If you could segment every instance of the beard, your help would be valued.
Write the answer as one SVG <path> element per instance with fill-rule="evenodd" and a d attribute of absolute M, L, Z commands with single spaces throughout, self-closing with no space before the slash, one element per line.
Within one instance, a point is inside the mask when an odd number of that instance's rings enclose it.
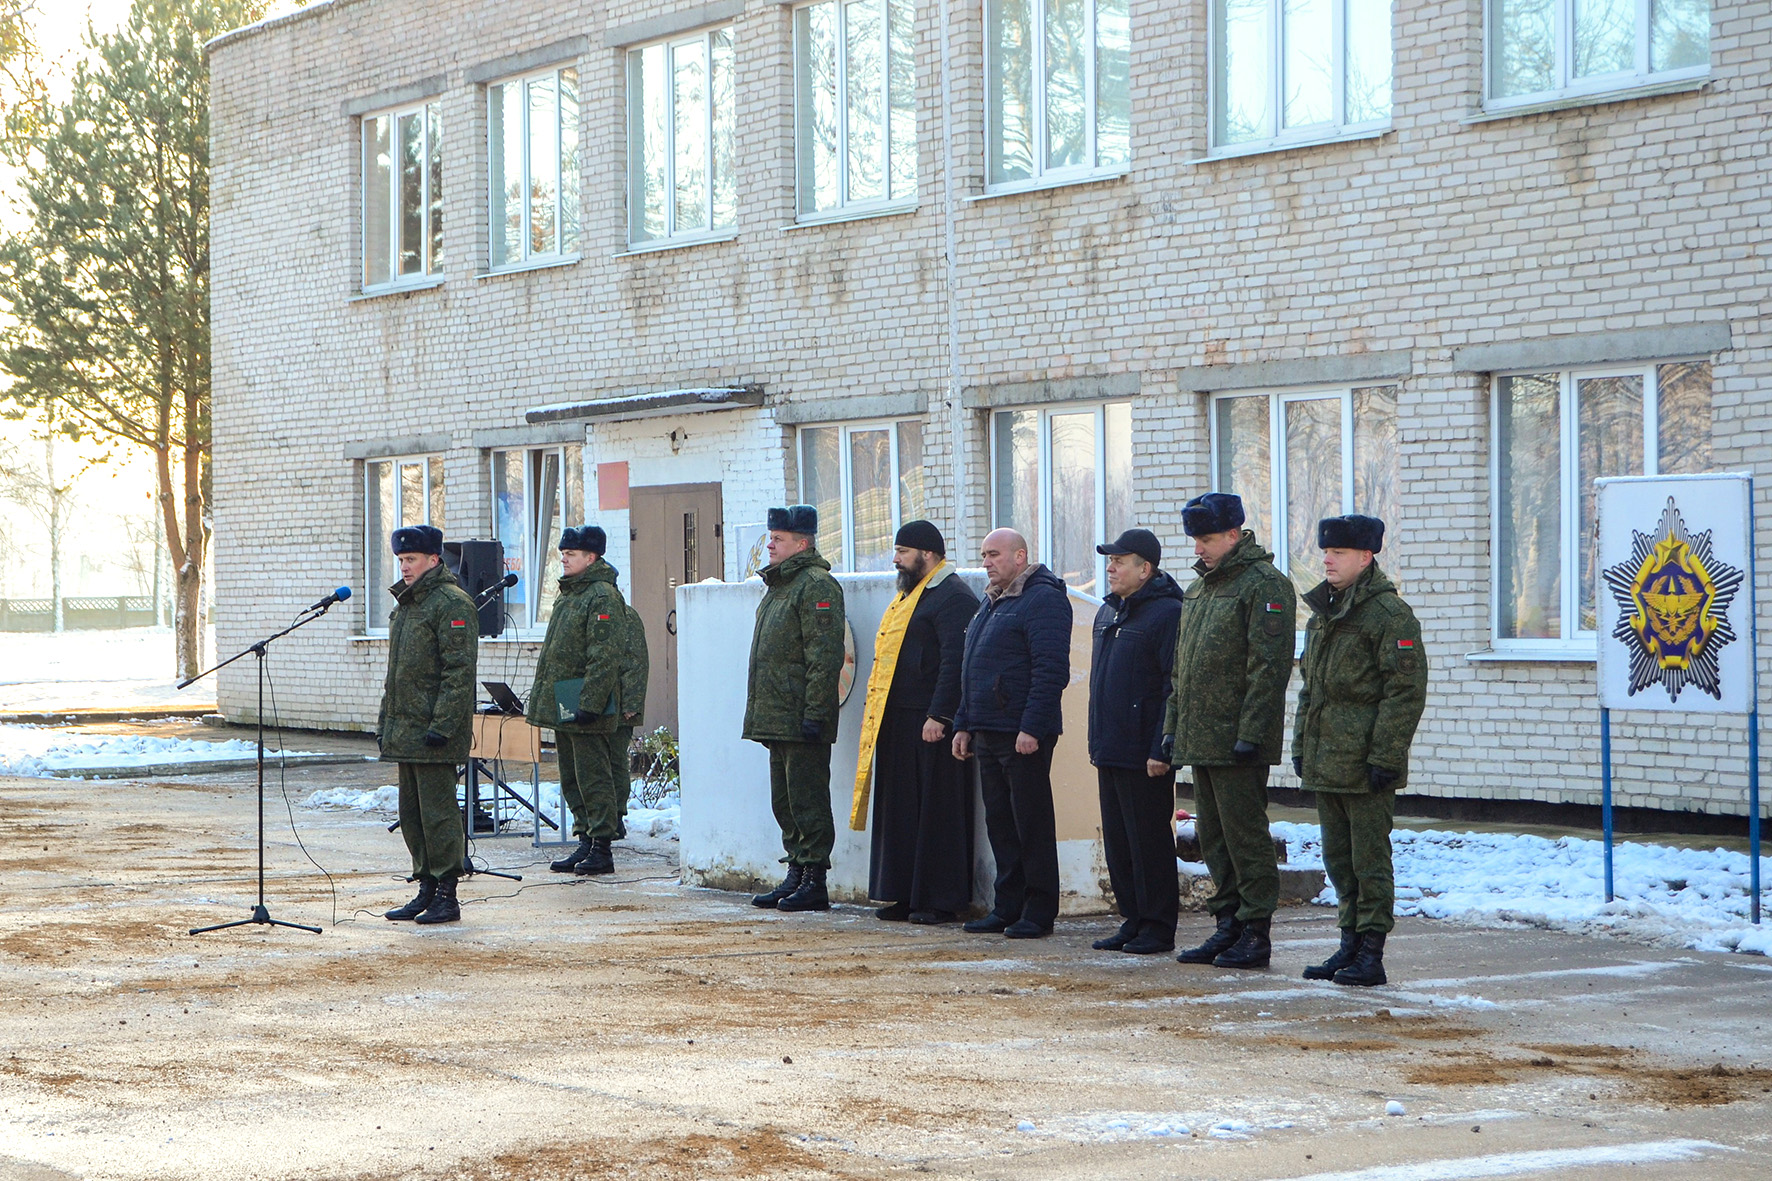
<path fill-rule="evenodd" d="M 897 584 L 901 594 L 910 594 L 927 573 L 927 567 L 924 561 L 918 560 L 912 567 L 899 569 L 897 576 Z"/>

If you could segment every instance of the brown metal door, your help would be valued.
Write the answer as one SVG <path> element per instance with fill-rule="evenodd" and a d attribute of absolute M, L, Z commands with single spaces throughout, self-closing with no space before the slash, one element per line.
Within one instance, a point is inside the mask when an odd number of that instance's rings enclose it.
<path fill-rule="evenodd" d="M 635 487 L 630 490 L 631 565 L 630 582 L 633 603 L 646 627 L 651 672 L 646 709 L 646 728 L 666 727 L 675 732 L 678 726 L 675 591 L 678 585 L 713 578 L 724 579 L 720 483 Z"/>

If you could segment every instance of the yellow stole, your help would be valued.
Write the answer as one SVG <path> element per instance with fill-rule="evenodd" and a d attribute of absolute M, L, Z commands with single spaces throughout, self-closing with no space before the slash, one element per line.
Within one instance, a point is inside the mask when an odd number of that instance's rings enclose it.
<path fill-rule="evenodd" d="M 877 635 L 863 718 L 850 821 L 852 831 L 865 831 L 874 765 L 874 752 L 897 662 L 910 619 L 924 590 L 947 565 L 944 558 L 908 594 L 900 593 L 884 612 Z"/>

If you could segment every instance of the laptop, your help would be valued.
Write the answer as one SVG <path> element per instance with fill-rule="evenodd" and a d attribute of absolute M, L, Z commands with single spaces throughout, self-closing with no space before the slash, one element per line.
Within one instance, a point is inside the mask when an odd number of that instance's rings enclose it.
<path fill-rule="evenodd" d="M 507 683 L 496 681 L 483 681 L 482 686 L 489 694 L 494 706 L 495 711 L 501 714 L 513 716 L 522 716 L 525 712 L 523 703 Z"/>

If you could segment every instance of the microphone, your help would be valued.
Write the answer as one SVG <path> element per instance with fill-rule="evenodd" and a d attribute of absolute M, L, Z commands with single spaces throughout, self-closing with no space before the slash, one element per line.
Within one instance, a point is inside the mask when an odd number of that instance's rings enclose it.
<path fill-rule="evenodd" d="M 305 610 L 310 611 L 322 611 L 339 602 L 345 601 L 352 597 L 352 589 L 347 586 L 340 586 L 324 598 L 313 604 Z"/>
<path fill-rule="evenodd" d="M 500 581 L 485 588 L 476 596 L 477 602 L 485 600 L 496 591 L 500 591 L 517 585 L 520 579 L 516 573 L 508 573 Z"/>

